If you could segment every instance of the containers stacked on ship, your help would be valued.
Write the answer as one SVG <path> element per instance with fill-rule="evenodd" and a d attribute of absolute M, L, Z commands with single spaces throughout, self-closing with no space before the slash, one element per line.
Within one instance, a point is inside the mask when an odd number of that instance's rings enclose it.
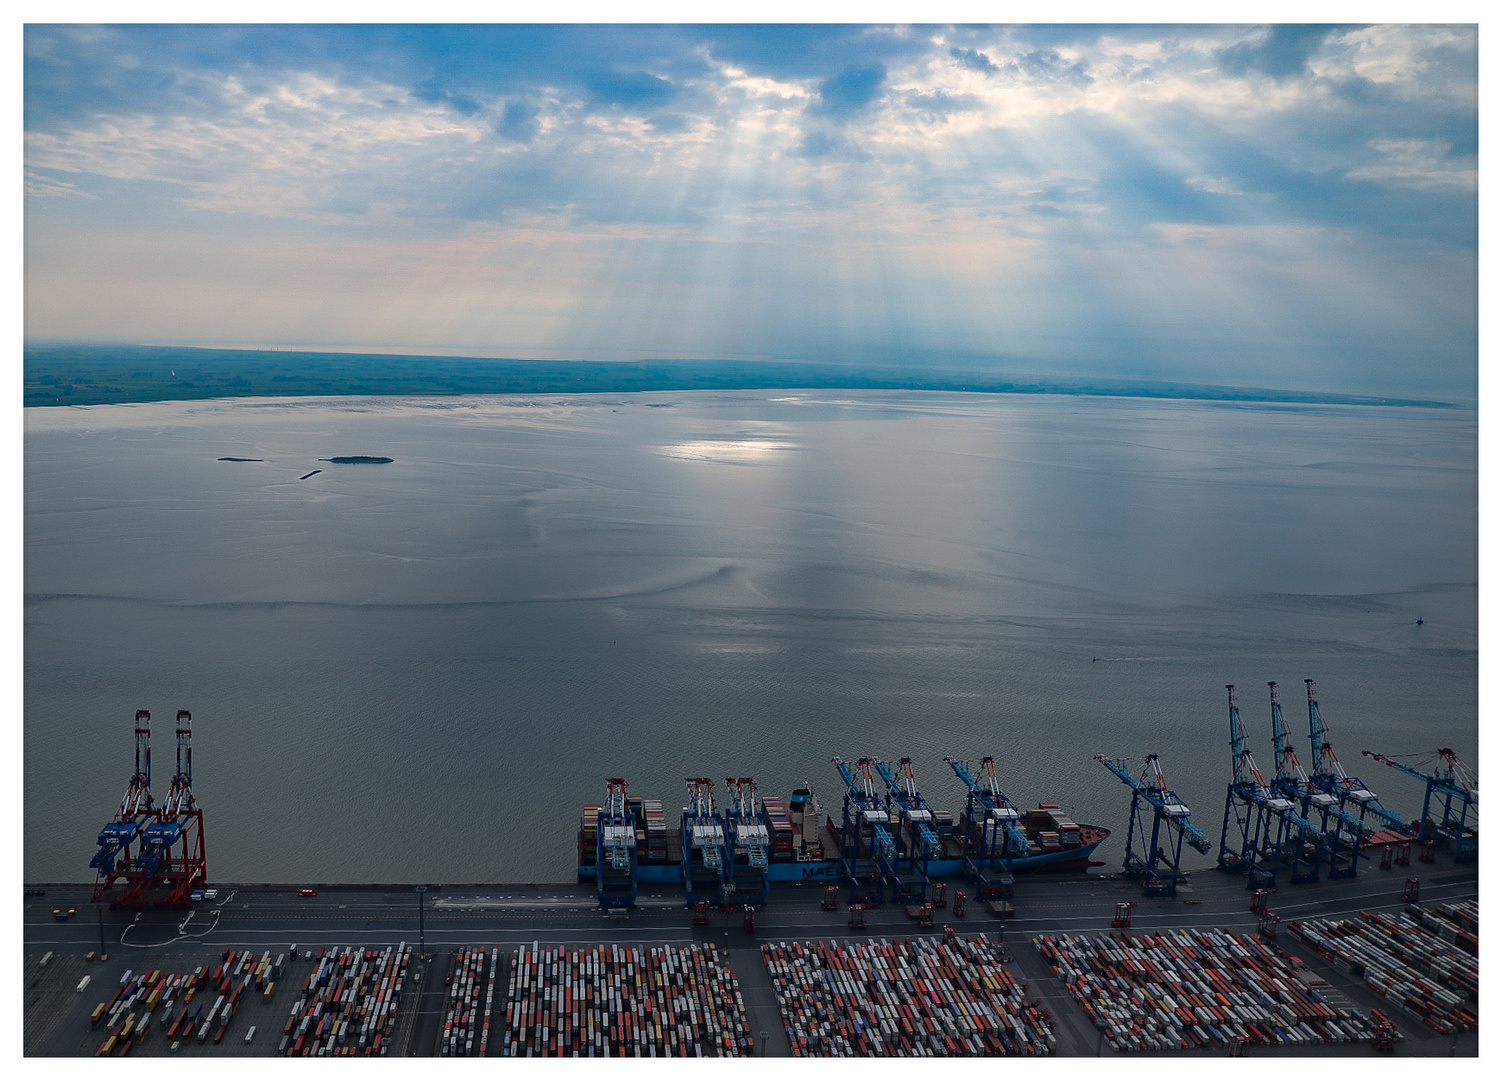
<path fill-rule="evenodd" d="M 840 846 L 841 874 L 849 884 L 851 904 L 879 905 L 883 899 L 885 882 L 896 877 L 896 849 L 888 828 L 889 817 L 876 790 L 872 772 L 872 758 L 860 758 L 853 769 L 838 757 L 833 762 L 845 782 Z"/>
<path fill-rule="evenodd" d="M 598 906 L 606 910 L 628 910 L 635 905 L 637 894 L 635 874 L 638 857 L 636 819 L 627 806 L 626 783 L 621 777 L 607 780 L 607 799 L 598 812 L 596 860 Z"/>
<path fill-rule="evenodd" d="M 579 880 L 593 880 L 597 878 L 598 821 L 601 808 L 600 804 L 588 804 L 583 808 L 577 838 L 577 874 Z"/>
<path fill-rule="evenodd" d="M 687 906 L 692 907 L 699 902 L 721 903 L 723 895 L 723 851 L 725 844 L 725 831 L 722 823 L 715 811 L 712 779 L 702 778 L 687 778 L 689 802 L 683 809 L 681 824 L 681 866 Z"/>
<path fill-rule="evenodd" d="M 666 820 L 661 800 L 654 799 L 628 798 L 627 805 L 635 819 L 638 848 L 638 863 L 657 866 L 667 864 L 669 856 Z"/>
<path fill-rule="evenodd" d="M 778 798 L 766 797 L 761 800 L 762 808 L 762 819 L 770 831 L 771 841 L 769 856 L 773 863 L 791 862 L 795 860 L 794 845 L 795 832 L 792 819 L 782 800 Z"/>
<path fill-rule="evenodd" d="M 1014 863 L 1041 853 L 1040 846 L 1034 843 L 1023 826 L 1021 813 L 999 786 L 992 756 L 985 756 L 975 768 L 971 763 L 950 757 L 945 759 L 965 784 L 968 792 L 965 810 L 960 819 L 965 867 L 975 884 L 977 898 L 982 900 L 1009 899 L 1012 891 Z"/>
<path fill-rule="evenodd" d="M 767 899 L 770 833 L 757 811 L 755 784 L 752 778 L 725 778 L 729 796 L 729 804 L 724 812 L 724 884 L 732 902 L 743 906 L 760 907 Z"/>
<path fill-rule="evenodd" d="M 883 762 L 873 761 L 874 766 L 887 785 L 886 810 L 893 820 L 897 853 L 896 872 L 893 883 L 894 901 L 906 904 L 921 904 L 927 901 L 931 861 L 941 857 L 941 845 L 934 828 L 934 813 L 916 786 L 910 757 L 903 757 L 898 763 L 896 774 Z"/>
<path fill-rule="evenodd" d="M 1044 855 L 1068 853 L 1083 848 L 1082 828 L 1065 814 L 1057 803 L 1040 802 L 1037 808 L 1023 812 L 1020 820 L 1022 825 L 1035 845 L 1040 847 Z"/>

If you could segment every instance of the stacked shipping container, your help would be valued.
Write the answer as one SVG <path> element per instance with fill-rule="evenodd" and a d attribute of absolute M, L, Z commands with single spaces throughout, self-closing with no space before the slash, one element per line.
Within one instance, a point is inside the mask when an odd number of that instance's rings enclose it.
<path fill-rule="evenodd" d="M 440 1056 L 486 1056 L 489 1039 L 489 1030 L 499 956 L 498 946 L 491 946 L 488 955 L 484 948 L 462 947 L 455 955 L 451 976 L 439 1052 Z"/>
<path fill-rule="evenodd" d="M 842 944 L 823 942 L 766 944 L 762 950 L 794 1056 L 948 1056 L 1047 1055 L 1057 1046 L 1048 1011 L 1024 1000 L 1025 988 L 1005 969 L 1000 947 L 978 938 L 927 939 Z"/>
<path fill-rule="evenodd" d="M 1288 928 L 1327 960 L 1343 964 L 1375 992 L 1440 1034 L 1450 1034 L 1478 1027 L 1478 905 L 1466 903 L 1426 909 L 1412 905 L 1398 915 L 1361 912 L 1359 919 L 1313 919 L 1290 922 Z"/>
<path fill-rule="evenodd" d="M 794 860 L 794 826 L 784 803 L 780 798 L 771 797 L 762 799 L 763 819 L 769 830 L 771 838 L 771 845 L 768 854 L 773 861 L 785 862 Z"/>
<path fill-rule="evenodd" d="M 1119 1051 L 1180 1050 L 1212 1044 L 1299 1045 L 1370 1040 L 1372 1022 L 1358 1012 L 1337 1009 L 1302 979 L 1292 965 L 1255 936 L 1203 931 L 1169 931 L 1131 935 L 1113 931 L 1108 937 L 1060 935 L 1033 939 L 1038 949 L 1110 1044 Z"/>
<path fill-rule="evenodd" d="M 506 996 L 506 1025 L 502 1056 L 647 1057 L 736 1057 L 755 1052 L 738 982 L 713 945 L 671 946 L 647 949 L 610 946 L 541 948 L 536 944 L 513 954 Z"/>
<path fill-rule="evenodd" d="M 404 942 L 379 952 L 355 947 L 332 952 L 320 947 L 316 968 L 304 981 L 284 1028 L 278 1052 L 290 1056 L 386 1056 L 413 951 Z"/>

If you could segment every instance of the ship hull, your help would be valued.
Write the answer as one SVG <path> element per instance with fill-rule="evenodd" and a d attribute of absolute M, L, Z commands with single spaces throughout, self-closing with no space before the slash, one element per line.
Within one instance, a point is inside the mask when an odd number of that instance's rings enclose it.
<path fill-rule="evenodd" d="M 1012 865 L 1012 871 L 1019 874 L 1082 871 L 1091 865 L 1091 856 L 1103 839 L 1094 843 L 1017 860 Z M 773 862 L 769 864 L 767 877 L 770 881 L 782 883 L 805 882 L 837 883 L 840 879 L 840 863 L 836 860 L 812 860 L 796 862 Z M 638 864 L 635 877 L 639 883 L 662 884 L 682 884 L 681 863 Z M 929 878 L 951 878 L 965 875 L 964 861 L 960 859 L 932 860 L 929 866 Z M 577 870 L 579 880 L 593 880 L 597 874 L 594 865 L 580 865 Z"/>

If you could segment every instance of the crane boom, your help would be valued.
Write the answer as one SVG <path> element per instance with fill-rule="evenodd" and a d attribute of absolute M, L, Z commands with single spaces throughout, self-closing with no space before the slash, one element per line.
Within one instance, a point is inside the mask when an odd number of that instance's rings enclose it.
<path fill-rule="evenodd" d="M 1334 818 L 1352 837 L 1361 838 L 1367 830 L 1361 820 L 1345 812 L 1339 805 L 1335 797 L 1317 787 L 1306 773 L 1293 748 L 1283 714 L 1277 682 L 1268 682 L 1271 698 L 1273 737 L 1276 765 L 1275 786 L 1285 794 L 1302 802 L 1306 812 L 1309 807 L 1315 807 L 1328 818 Z"/>
<path fill-rule="evenodd" d="M 931 859 L 940 856 L 941 847 L 938 837 L 929 824 L 934 818 L 930 807 L 916 786 L 910 758 L 905 757 L 899 760 L 900 778 L 894 776 L 886 764 L 878 760 L 873 762 L 877 771 L 887 785 L 890 800 L 896 803 L 901 813 L 910 823 L 926 856 Z"/>
<path fill-rule="evenodd" d="M 1140 778 L 1134 777 L 1126 767 L 1124 759 L 1112 759 L 1098 753 L 1095 758 L 1157 810 L 1165 821 L 1182 833 L 1186 841 L 1197 851 L 1207 855 L 1212 845 L 1208 837 L 1190 821 L 1190 810 L 1168 786 L 1156 754 L 1149 755 Z"/>
<path fill-rule="evenodd" d="M 851 769 L 849 764 L 836 757 L 833 762 L 847 786 L 847 799 L 858 807 L 862 822 L 870 826 L 875 845 L 879 848 L 882 858 L 888 860 L 894 859 L 896 854 L 895 844 L 885 824 L 887 817 L 882 800 L 875 790 L 874 781 L 871 775 L 871 758 L 862 758 L 855 763 L 858 772 Z"/>
<path fill-rule="evenodd" d="M 975 800 L 985 809 L 987 817 L 999 821 L 1004 827 L 1012 857 L 1031 854 L 1032 844 L 1029 836 L 1019 825 L 1020 813 L 1015 805 L 1000 788 L 995 774 L 993 756 L 981 759 L 978 778 L 973 774 L 969 763 L 952 757 L 945 758 Z"/>
<path fill-rule="evenodd" d="M 1363 755 L 1422 781 L 1432 782 L 1434 786 L 1450 790 L 1456 795 L 1467 797 L 1472 804 L 1478 806 L 1478 780 L 1451 750 L 1444 748 L 1429 756 L 1427 760 L 1441 760 L 1445 765 L 1431 774 L 1425 773 L 1405 763 L 1376 752 L 1362 751 Z"/>
<path fill-rule="evenodd" d="M 1323 835 L 1320 829 L 1297 813 L 1293 803 L 1269 788 L 1247 745 L 1233 686 L 1228 685 L 1231 734 L 1231 745 L 1234 770 L 1232 785 L 1243 798 L 1264 808 L 1293 827 L 1299 829 L 1304 837 L 1322 843 Z"/>
<path fill-rule="evenodd" d="M 1383 806 L 1378 797 L 1357 778 L 1347 775 L 1327 737 L 1327 728 L 1322 719 L 1314 683 L 1311 678 L 1304 680 L 1307 688 L 1310 729 L 1310 738 L 1314 753 L 1312 783 L 1321 790 L 1338 798 L 1343 809 L 1346 799 L 1361 807 L 1361 819 L 1368 813 L 1376 815 L 1387 827 L 1406 832 L 1410 823 Z"/>

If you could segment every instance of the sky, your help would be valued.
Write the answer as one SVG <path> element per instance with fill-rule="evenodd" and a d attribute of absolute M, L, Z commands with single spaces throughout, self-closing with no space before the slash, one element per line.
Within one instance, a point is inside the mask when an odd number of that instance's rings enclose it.
<path fill-rule="evenodd" d="M 1477 31 L 1473 25 L 653 26 L 101 26 L 32 24 L 24 30 L 25 330 L 27 340 L 302 346 L 565 359 L 776 358 L 1474 399 L 1477 379 Z"/>

